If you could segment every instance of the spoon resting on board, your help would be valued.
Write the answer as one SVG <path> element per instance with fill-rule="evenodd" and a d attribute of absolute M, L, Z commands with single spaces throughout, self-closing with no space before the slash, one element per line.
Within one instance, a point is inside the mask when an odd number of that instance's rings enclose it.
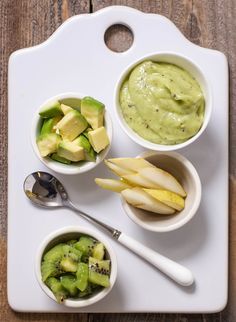
<path fill-rule="evenodd" d="M 194 278 L 190 270 L 162 255 L 154 251 L 132 238 L 126 235 L 122 232 L 79 210 L 71 201 L 64 187 L 57 178 L 50 174 L 45 172 L 38 171 L 27 176 L 24 182 L 24 190 L 26 195 L 31 201 L 39 206 L 47 208 L 69 208 L 91 223 L 96 224 L 108 232 L 109 232 L 112 237 L 127 248 L 157 268 L 177 283 L 183 286 L 189 286 L 194 282 Z"/>

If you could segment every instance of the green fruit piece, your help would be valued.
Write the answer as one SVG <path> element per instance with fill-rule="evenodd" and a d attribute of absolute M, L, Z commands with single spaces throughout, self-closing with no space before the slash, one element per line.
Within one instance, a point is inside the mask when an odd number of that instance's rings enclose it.
<path fill-rule="evenodd" d="M 62 273 L 62 271 L 60 267 L 59 262 L 55 261 L 55 262 L 48 261 L 44 261 L 41 263 L 41 267 L 42 281 L 45 282 L 49 277 L 53 277 L 58 276 Z"/>
<path fill-rule="evenodd" d="M 88 140 L 88 132 L 93 130 L 91 129 L 93 128 L 87 128 L 83 133 L 83 134 Z"/>
<path fill-rule="evenodd" d="M 81 135 L 72 142 L 79 146 L 83 148 L 84 149 L 85 159 L 85 160 L 90 161 L 95 161 L 96 159 L 95 153 L 90 143 L 87 138 L 83 135 Z"/>
<path fill-rule="evenodd" d="M 66 99 L 61 99 L 60 102 L 62 104 L 64 104 L 70 107 L 79 111 L 80 111 L 81 103 L 81 99 L 75 98 L 64 98 Z"/>
<path fill-rule="evenodd" d="M 72 246 L 78 241 L 76 239 L 72 239 L 72 240 L 67 241 L 67 244 L 71 246 Z"/>
<path fill-rule="evenodd" d="M 91 144 L 94 150 L 98 153 L 106 148 L 109 144 L 110 143 L 109 140 L 105 127 L 101 127 L 94 130 L 88 132 L 88 135 L 89 141 Z"/>
<path fill-rule="evenodd" d="M 88 124 L 86 120 L 81 114 L 81 113 L 76 110 L 73 110 L 66 114 L 61 120 L 61 121 L 57 123 L 56 127 L 59 131 L 63 139 L 67 140 L 72 141 L 81 133 L 87 128 Z"/>
<path fill-rule="evenodd" d="M 93 292 L 92 284 L 90 283 L 88 283 L 87 287 L 84 291 L 80 292 L 79 293 L 79 298 L 85 297 L 91 295 Z"/>
<path fill-rule="evenodd" d="M 105 105 L 102 103 L 96 100 L 91 97 L 84 97 L 81 102 L 81 113 L 86 119 L 93 129 L 96 129 L 102 126 L 103 126 L 104 116 Z"/>
<path fill-rule="evenodd" d="M 60 108 L 60 103 L 59 101 L 55 101 L 51 103 L 45 105 L 40 109 L 39 114 L 42 118 L 51 118 L 58 115 L 62 115 L 61 106 Z"/>
<path fill-rule="evenodd" d="M 57 153 L 53 153 L 51 156 L 51 160 L 52 159 L 55 161 L 65 164 L 71 164 L 71 161 L 58 155 Z"/>
<path fill-rule="evenodd" d="M 105 248 L 103 244 L 99 242 L 100 243 L 96 244 L 92 252 L 92 257 L 97 259 L 99 260 L 103 260 L 105 253 Z"/>
<path fill-rule="evenodd" d="M 54 127 L 62 118 L 62 117 L 63 116 L 59 115 L 57 116 L 56 116 L 52 118 L 44 119 L 43 124 L 41 128 L 41 132 L 40 133 L 41 135 L 49 133 L 55 132 Z"/>
<path fill-rule="evenodd" d="M 72 110 L 74 109 L 69 106 L 64 104 L 61 104 L 61 109 L 64 115 L 68 114 L 70 111 L 74 111 Z"/>
<path fill-rule="evenodd" d="M 101 261 L 92 257 L 89 257 L 89 281 L 92 283 L 105 287 L 109 287 L 110 285 L 109 275 L 110 273 L 110 260 L 103 260 Z"/>
<path fill-rule="evenodd" d="M 77 281 L 76 285 L 79 290 L 83 292 L 87 288 L 88 282 L 88 277 L 89 273 L 88 264 L 82 262 L 78 264 L 78 268 L 76 273 Z"/>
<path fill-rule="evenodd" d="M 60 265 L 61 269 L 66 272 L 76 272 L 77 270 L 77 264 L 78 266 L 77 262 L 70 257 L 66 257 L 61 260 Z"/>
<path fill-rule="evenodd" d="M 88 257 L 91 256 L 93 249 L 97 242 L 93 238 L 86 236 L 81 236 L 78 242 L 74 244 L 74 247 L 78 250 L 82 252 L 82 261 L 87 262 L 88 262 Z"/>
<path fill-rule="evenodd" d="M 41 156 L 44 157 L 48 156 L 48 155 L 53 153 L 57 151 L 58 146 L 61 140 L 60 136 L 58 134 L 54 133 L 48 133 L 46 134 L 40 135 L 37 139 L 37 145 Z"/>
<path fill-rule="evenodd" d="M 63 303 L 63 302 L 68 296 L 68 291 L 64 288 L 59 280 L 53 277 L 49 277 L 46 281 L 46 285 L 50 288 L 56 298 L 57 302 L 59 303 Z"/>
<path fill-rule="evenodd" d="M 63 275 L 60 280 L 63 287 L 69 292 L 70 296 L 74 297 L 77 296 L 78 292 L 76 285 L 77 280 L 75 276 L 71 274 L 66 274 L 68 275 Z"/>
<path fill-rule="evenodd" d="M 85 159 L 84 149 L 81 147 L 72 142 L 66 141 L 61 141 L 58 146 L 57 154 L 58 156 L 68 160 L 70 161 L 77 162 Z"/>

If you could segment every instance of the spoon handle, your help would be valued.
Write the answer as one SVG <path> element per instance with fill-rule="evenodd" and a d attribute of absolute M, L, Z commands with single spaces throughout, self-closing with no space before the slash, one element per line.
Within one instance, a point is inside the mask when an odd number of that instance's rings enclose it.
<path fill-rule="evenodd" d="M 67 200 L 66 206 L 77 212 L 78 214 L 89 221 L 98 225 L 109 232 L 113 238 L 120 242 L 120 243 L 157 268 L 176 282 L 183 286 L 188 286 L 192 284 L 194 280 L 193 276 L 190 270 L 162 255 L 154 251 L 132 238 L 128 236 L 116 229 L 83 212 L 78 209 L 73 204 L 70 200 Z"/>
<path fill-rule="evenodd" d="M 183 286 L 189 286 L 194 282 L 194 278 L 190 270 L 179 264 L 160 254 L 145 246 L 139 242 L 123 233 L 121 233 L 118 239 L 120 243 L 145 260 L 150 263 L 172 279 L 179 284 Z"/>

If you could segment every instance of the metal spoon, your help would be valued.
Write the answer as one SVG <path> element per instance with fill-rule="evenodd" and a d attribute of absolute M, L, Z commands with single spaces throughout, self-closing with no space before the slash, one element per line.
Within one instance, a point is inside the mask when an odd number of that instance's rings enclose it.
<path fill-rule="evenodd" d="M 194 280 L 193 276 L 190 270 L 154 251 L 120 231 L 100 221 L 81 211 L 73 205 L 64 187 L 57 178 L 48 173 L 39 171 L 31 174 L 24 180 L 24 190 L 28 198 L 34 203 L 40 206 L 48 208 L 56 208 L 65 207 L 73 210 L 82 217 L 92 223 L 95 223 L 110 233 L 114 239 L 118 241 L 123 245 L 153 265 L 176 282 L 183 286 L 188 286 L 192 284 Z"/>

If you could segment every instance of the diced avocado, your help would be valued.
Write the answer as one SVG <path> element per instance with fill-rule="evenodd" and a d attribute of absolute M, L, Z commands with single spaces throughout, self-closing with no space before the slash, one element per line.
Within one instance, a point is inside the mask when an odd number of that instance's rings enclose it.
<path fill-rule="evenodd" d="M 76 273 L 77 281 L 76 285 L 79 290 L 83 292 L 87 288 L 88 284 L 88 277 L 89 273 L 88 264 L 82 262 L 78 264 L 78 268 Z"/>
<path fill-rule="evenodd" d="M 57 155 L 71 161 L 76 162 L 80 161 L 85 159 L 84 150 L 84 149 L 77 145 L 72 142 L 66 141 L 62 141 L 58 146 Z"/>
<path fill-rule="evenodd" d="M 40 135 L 37 140 L 37 145 L 41 156 L 44 157 L 57 151 L 58 146 L 61 140 L 60 136 L 58 134 L 54 133 L 45 133 L 47 134 Z"/>
<path fill-rule="evenodd" d="M 51 155 L 51 159 L 55 160 L 55 161 L 65 164 L 71 164 L 71 161 L 66 159 L 67 158 L 64 158 L 60 156 L 56 153 L 54 153 Z"/>
<path fill-rule="evenodd" d="M 110 144 L 109 140 L 105 127 L 101 127 L 95 130 L 91 131 L 88 132 L 89 143 L 90 142 L 94 150 L 98 153 L 104 149 Z"/>
<path fill-rule="evenodd" d="M 52 118 L 44 119 L 40 134 L 45 134 L 55 132 L 54 127 L 62 118 L 62 116 L 60 115 L 58 115 Z"/>
<path fill-rule="evenodd" d="M 96 159 L 96 155 L 90 143 L 87 138 L 83 135 L 81 135 L 72 142 L 80 146 L 84 149 L 85 155 L 85 160 L 90 161 L 95 161 Z"/>
<path fill-rule="evenodd" d="M 64 98 L 66 99 L 61 99 L 60 102 L 62 104 L 64 104 L 70 107 L 79 111 L 80 111 L 81 103 L 81 99 L 77 98 Z"/>
<path fill-rule="evenodd" d="M 60 106 L 60 102 L 59 101 L 55 101 L 51 103 L 49 103 L 45 105 L 40 109 L 39 114 L 42 118 L 51 118 L 58 115 L 62 115 L 62 111 Z"/>
<path fill-rule="evenodd" d="M 88 140 L 88 132 L 93 130 L 92 129 L 92 127 L 91 129 L 90 127 L 86 129 L 83 133 L 83 134 Z"/>
<path fill-rule="evenodd" d="M 64 115 L 68 114 L 70 111 L 74 111 L 72 110 L 74 109 L 69 106 L 64 104 L 61 104 L 61 109 Z"/>
<path fill-rule="evenodd" d="M 69 292 L 70 296 L 74 297 L 77 296 L 78 292 L 78 290 L 76 284 L 77 280 L 75 276 L 71 274 L 68 274 L 61 276 L 60 282 L 61 280 L 61 285 Z"/>
<path fill-rule="evenodd" d="M 103 126 L 104 116 L 105 105 L 91 97 L 84 97 L 81 102 L 81 113 L 86 119 L 93 129 L 96 129 L 102 126 Z"/>
<path fill-rule="evenodd" d="M 57 122 L 56 128 L 59 129 L 60 134 L 61 134 L 63 139 L 68 139 L 66 140 L 72 141 L 81 133 L 87 128 L 88 124 L 86 120 L 81 114 L 81 113 L 75 110 L 73 110 L 66 114 L 58 124 Z"/>

